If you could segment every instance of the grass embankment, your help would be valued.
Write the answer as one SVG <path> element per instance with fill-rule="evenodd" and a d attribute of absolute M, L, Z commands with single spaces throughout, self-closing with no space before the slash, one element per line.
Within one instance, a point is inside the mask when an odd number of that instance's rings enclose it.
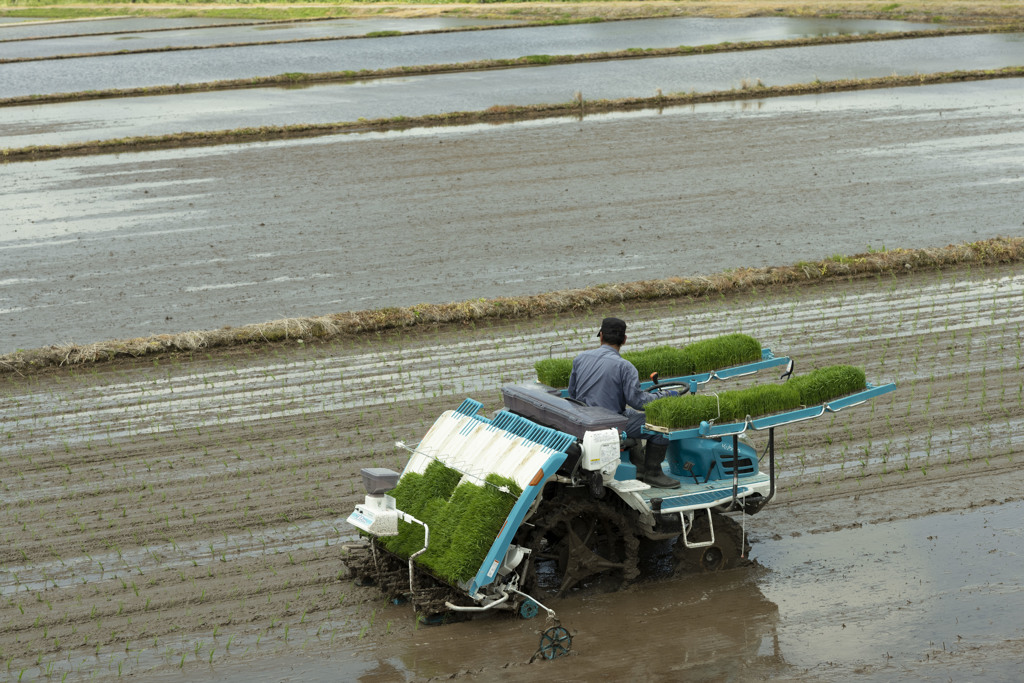
<path fill-rule="evenodd" d="M 704 277 L 677 277 L 598 286 L 534 295 L 348 312 L 316 317 L 278 320 L 259 324 L 101 342 L 85 345 L 72 344 L 17 351 L 0 356 L 0 372 L 25 374 L 55 366 L 101 363 L 118 359 L 143 357 L 299 339 L 310 341 L 379 333 L 387 330 L 449 324 L 465 324 L 488 319 L 522 319 L 537 316 L 591 311 L 630 302 L 718 296 L 780 286 L 798 286 L 834 280 L 886 275 L 895 276 L 916 271 L 951 268 L 969 264 L 983 266 L 1024 261 L 1024 238 L 1000 238 L 936 248 L 876 251 L 778 267 L 742 268 Z"/>
<path fill-rule="evenodd" d="M 863 79 L 849 79 L 780 86 L 765 86 L 761 83 L 745 84 L 738 89 L 700 93 L 657 94 L 651 97 L 610 100 L 587 100 L 581 97 L 569 103 L 528 105 L 496 105 L 482 111 L 456 112 L 416 117 L 396 117 L 338 123 L 251 127 L 228 130 L 186 132 L 155 136 L 142 136 L 56 145 L 44 145 L 0 149 L 0 161 L 28 161 L 72 155 L 103 154 L 189 146 L 204 146 L 318 136 L 350 132 L 401 130 L 419 127 L 462 125 L 572 116 L 621 111 L 691 105 L 704 103 L 912 86 L 968 81 L 1024 77 L 1024 66 L 991 70 L 959 71 Z"/>
<path fill-rule="evenodd" d="M 274 7 L 250 5 L 231 6 L 204 4 L 170 6 L 166 4 L 125 4 L 121 3 L 62 5 L 50 1 L 34 7 L 31 2 L 13 5 L 11 0 L 2 0 L 0 4 L 0 17 L 8 17 L 57 21 L 130 17 L 147 18 L 202 18 L 243 20 L 248 19 L 255 22 L 278 21 L 300 21 L 387 15 L 387 12 L 354 11 L 347 5 L 299 5 Z"/>
<path fill-rule="evenodd" d="M 286 0 L 252 3 L 228 0 L 212 3 L 193 3 L 188 0 L 162 0 L 155 2 L 96 1 L 87 4 L 69 0 L 0 0 L 0 16 L 68 18 L 104 16 L 209 17 L 275 19 L 346 16 L 353 17 L 388 16 L 397 17 L 449 15 L 523 19 L 604 17 L 609 18 L 635 18 L 681 16 L 722 17 L 783 16 L 835 18 L 859 18 L 954 22 L 997 21 L 1024 16 L 1022 3 L 1003 0 L 915 0 L 887 3 L 874 0 L 691 0 L 685 3 L 661 0 L 594 2 L 493 2 L 486 0 L 475 2 L 406 2 L 402 0 L 381 4 L 374 2 L 319 2 L 315 4 L 293 3 Z"/>

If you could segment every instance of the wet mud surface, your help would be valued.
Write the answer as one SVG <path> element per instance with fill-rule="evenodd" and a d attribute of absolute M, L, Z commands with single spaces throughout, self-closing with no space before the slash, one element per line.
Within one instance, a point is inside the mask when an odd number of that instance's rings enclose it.
<path fill-rule="evenodd" d="M 544 292 L 603 283 L 715 273 L 735 267 L 787 264 L 888 246 L 920 247 L 1024 234 L 1019 160 L 1024 154 L 1019 81 L 1008 80 L 742 103 L 513 125 L 430 130 L 8 164 L 0 193 L 6 229 L 0 238 L 0 351 L 244 324 L 287 317 Z"/>
<path fill-rule="evenodd" d="M 0 644 L 10 671 L 29 679 L 72 672 L 105 679 L 133 673 L 151 679 L 276 680 L 330 677 L 374 681 L 464 678 L 471 680 L 591 680 L 595 677 L 704 680 L 907 681 L 962 679 L 1015 680 L 1024 646 L 1019 613 L 1024 601 L 1017 574 L 1021 551 L 1019 468 L 1024 449 L 1024 370 L 1021 366 L 1024 280 L 1015 266 L 839 282 L 702 301 L 671 301 L 566 317 L 398 334 L 322 345 L 287 343 L 265 348 L 0 378 L 0 597 Z M 577 595 L 552 604 L 575 637 L 572 656 L 529 665 L 543 623 L 491 617 L 437 628 L 417 627 L 409 606 L 393 605 L 347 579 L 342 543 L 354 534 L 343 520 L 360 496 L 359 467 L 404 465 L 394 440 L 417 441 L 437 414 L 471 396 L 496 410 L 500 383 L 528 379 L 536 358 L 586 348 L 603 314 L 626 315 L 636 349 L 742 331 L 797 361 L 798 373 L 840 361 L 864 367 L 869 380 L 898 382 L 897 392 L 830 417 L 788 426 L 777 435 L 779 495 L 761 514 L 745 519 L 755 565 L 718 574 L 659 577 L 656 570 L 622 593 Z"/>

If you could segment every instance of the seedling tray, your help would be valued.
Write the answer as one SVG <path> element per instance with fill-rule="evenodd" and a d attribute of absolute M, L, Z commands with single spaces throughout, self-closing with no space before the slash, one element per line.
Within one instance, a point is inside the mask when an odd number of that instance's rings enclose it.
<path fill-rule="evenodd" d="M 840 397 L 819 405 L 753 418 L 749 417 L 743 421 L 718 424 L 709 421 L 703 422 L 697 427 L 674 429 L 648 424 L 643 427 L 645 432 L 665 435 L 669 440 L 695 438 L 709 438 L 741 434 L 750 429 L 759 431 L 819 417 L 827 413 L 836 413 L 843 409 L 855 406 L 893 391 L 897 388 L 894 382 L 877 386 L 869 384 L 864 390 Z"/>

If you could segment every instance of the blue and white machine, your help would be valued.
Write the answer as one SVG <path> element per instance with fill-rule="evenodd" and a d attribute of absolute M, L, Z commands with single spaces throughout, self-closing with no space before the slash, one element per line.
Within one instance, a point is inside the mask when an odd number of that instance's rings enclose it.
<path fill-rule="evenodd" d="M 418 444 L 406 447 L 412 454 L 402 474 L 378 470 L 363 472 L 371 478 L 366 502 L 357 506 L 348 521 L 368 534 L 369 542 L 351 547 L 348 563 L 355 577 L 378 583 L 386 592 L 408 598 L 426 615 L 508 610 L 529 618 L 544 610 L 553 619 L 550 600 L 587 587 L 615 588 L 638 577 L 640 538 L 663 542 L 677 570 L 715 571 L 740 565 L 749 550 L 743 526 L 726 513 L 752 515 L 762 510 L 775 494 L 775 428 L 844 410 L 895 390 L 895 384 L 867 385 L 866 389 L 820 405 L 724 424 L 705 422 L 694 428 L 673 430 L 647 425 L 646 433 L 662 433 L 670 443 L 664 467 L 667 475 L 680 481 L 679 489 L 658 489 L 636 479 L 636 468 L 629 462 L 624 417 L 607 410 L 570 401 L 558 390 L 534 382 L 502 387 L 504 408 L 490 417 L 480 414 L 483 405 L 471 399 L 440 416 Z M 449 585 L 409 558 L 392 556 L 376 543 L 377 538 L 392 532 L 396 520 L 404 514 L 384 491 L 411 472 L 423 473 L 434 459 L 463 474 L 463 480 L 481 484 L 492 472 L 514 480 L 522 491 L 472 580 Z M 706 385 L 784 366 L 791 372 L 793 362 L 764 348 L 761 361 L 701 374 L 646 382 L 642 386 L 647 392 L 681 384 L 696 393 Z M 552 631 L 543 654 L 556 656 L 565 645 L 562 631 Z M 763 456 L 742 440 L 755 433 L 767 433 Z M 425 528 L 425 549 L 429 546 L 430 530 Z M 767 472 L 761 469 L 762 458 L 767 458 Z"/>

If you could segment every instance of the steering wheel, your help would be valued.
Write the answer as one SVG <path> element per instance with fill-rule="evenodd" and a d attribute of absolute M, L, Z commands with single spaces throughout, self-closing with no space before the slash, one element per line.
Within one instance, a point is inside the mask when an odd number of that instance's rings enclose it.
<path fill-rule="evenodd" d="M 660 394 L 664 390 L 678 388 L 678 392 L 680 396 L 687 394 L 690 390 L 690 386 L 689 382 L 678 381 L 663 384 L 659 384 L 658 380 L 659 372 L 654 372 L 649 376 L 654 385 L 648 392 Z"/>

